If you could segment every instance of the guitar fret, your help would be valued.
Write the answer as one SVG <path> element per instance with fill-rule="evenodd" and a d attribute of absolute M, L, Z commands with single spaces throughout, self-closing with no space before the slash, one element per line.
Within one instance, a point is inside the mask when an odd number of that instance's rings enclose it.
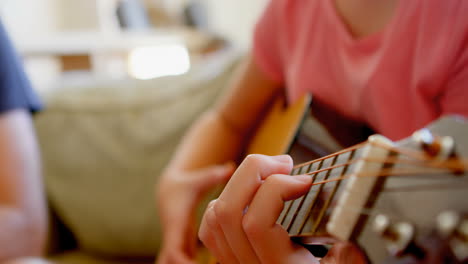
<path fill-rule="evenodd" d="M 341 181 L 336 181 L 334 182 L 327 183 L 328 187 L 332 187 L 332 191 L 325 202 L 319 213 L 317 218 L 313 220 L 314 224 L 311 230 L 311 234 L 316 234 L 322 230 L 318 228 L 328 221 L 329 215 L 326 213 L 329 213 L 330 206 L 339 188 Z M 351 151 L 353 152 L 348 153 L 344 153 L 338 157 L 337 162 L 339 164 L 343 164 L 348 162 L 352 160 L 354 156 L 355 150 Z M 345 166 L 336 168 L 331 173 L 335 174 L 334 177 L 341 177 L 347 173 L 349 165 Z M 323 233 L 325 230 L 323 228 Z"/>
<path fill-rule="evenodd" d="M 307 217 L 307 212 L 303 209 L 306 208 L 311 198 L 311 189 L 310 188 L 307 194 L 300 198 L 301 200 L 301 204 L 300 208 L 297 208 L 297 212 L 294 213 L 296 216 L 293 222 L 291 222 L 287 225 L 288 226 L 284 225 L 283 226 L 288 232 L 291 236 L 291 231 L 294 233 L 297 228 L 297 223 L 300 223 L 305 221 Z M 313 172 L 321 169 L 323 165 L 324 161 L 322 159 L 321 161 L 315 162 L 311 165 L 311 171 Z M 318 173 L 314 173 L 316 174 L 311 175 L 312 179 L 312 182 L 315 182 L 317 178 Z"/>
<path fill-rule="evenodd" d="M 302 197 L 302 202 L 300 207 L 295 214 L 296 214 L 296 218 L 294 221 L 292 226 L 283 226 L 288 232 L 289 234 L 296 232 L 293 230 L 297 230 L 297 223 L 301 223 L 305 221 L 307 217 L 307 213 L 304 209 L 303 211 L 302 209 L 308 198 L 308 193 Z M 311 164 L 309 173 L 310 172 L 316 171 L 322 168 L 323 161 L 319 161 Z M 312 179 L 312 183 L 314 183 L 316 179 L 318 173 L 314 173 L 316 174 L 311 175 Z"/>
<path fill-rule="evenodd" d="M 303 229 L 310 230 L 313 223 L 310 222 L 310 214 L 313 209 L 320 205 L 320 192 L 324 185 L 314 185 L 310 189 L 303 207 L 302 207 L 300 212 L 303 217 L 302 221 L 295 223 L 291 229 L 290 235 L 297 235 L 301 233 Z M 322 166 L 318 169 L 327 168 L 333 165 L 336 160 L 336 157 L 332 157 L 322 161 Z M 329 170 L 327 171 L 323 171 L 319 173 L 315 176 L 316 181 L 322 181 L 327 179 L 330 172 Z"/>
<path fill-rule="evenodd" d="M 305 195 L 301 197 L 292 201 L 291 205 L 282 223 L 283 228 L 284 228 L 289 231 L 291 225 L 294 221 L 296 219 L 297 213 L 302 206 L 303 203 L 306 196 Z M 318 170 L 314 167 L 320 167 L 322 163 L 321 160 L 320 162 L 311 164 L 308 167 L 307 173 L 313 171 Z M 316 176 L 313 176 L 313 181 L 315 177 Z"/>
<path fill-rule="evenodd" d="M 284 219 L 289 211 L 293 201 L 291 200 L 286 202 L 285 203 L 283 209 L 280 215 L 277 220 L 277 223 L 281 225 L 284 220 Z M 298 167 L 300 168 L 294 168 L 291 173 L 291 175 L 298 175 L 298 173 L 300 173 L 303 168 L 304 167 Z M 307 166 L 303 166 L 305 167 Z M 310 165 L 309 166 L 310 168 Z"/>

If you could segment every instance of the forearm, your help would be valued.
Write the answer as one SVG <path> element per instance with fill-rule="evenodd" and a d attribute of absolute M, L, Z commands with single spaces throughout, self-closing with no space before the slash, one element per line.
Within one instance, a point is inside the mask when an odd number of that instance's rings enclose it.
<path fill-rule="evenodd" d="M 0 206 L 0 263 L 5 262 L 3 261 L 29 256 L 39 256 L 43 253 L 45 241 L 45 235 L 43 231 L 46 227 L 40 227 L 38 223 L 34 223 L 30 217 L 28 217 L 18 209 Z"/>
<path fill-rule="evenodd" d="M 242 137 L 225 125 L 215 112 L 207 112 L 199 118 L 186 135 L 180 145 L 177 152 L 163 174 L 157 185 L 157 202 L 163 233 L 163 247 L 159 255 L 158 263 L 193 263 L 189 260 L 195 257 L 196 245 L 196 209 L 202 199 L 214 186 L 226 182 L 232 174 L 234 167 L 228 164 L 220 165 L 236 158 L 241 148 L 239 143 Z"/>
<path fill-rule="evenodd" d="M 279 86 L 265 78 L 252 61 L 248 59 L 238 70 L 228 87 L 230 87 L 212 109 L 204 114 L 195 122 L 181 142 L 176 153 L 164 172 L 157 186 L 157 192 L 158 208 L 164 233 L 164 245 L 157 263 L 191 263 L 195 256 L 196 238 L 196 230 L 195 223 L 196 207 L 206 193 L 215 186 L 227 182 L 232 175 L 234 168 L 229 162 L 238 160 L 248 140 L 248 136 L 261 114 L 264 107 L 273 94 L 278 91 Z"/>
<path fill-rule="evenodd" d="M 186 135 L 179 146 L 177 151 L 168 167 L 170 169 L 175 168 L 185 170 L 191 170 L 215 164 L 221 164 L 227 162 L 236 160 L 242 151 L 243 145 L 245 140 L 246 132 L 237 130 L 228 124 L 223 118 L 219 112 L 212 110 L 202 115 L 199 119 Z"/>
<path fill-rule="evenodd" d="M 192 127 L 181 143 L 176 154 L 170 164 L 169 168 L 193 169 L 226 162 L 238 159 L 248 139 L 248 135 L 257 123 L 264 109 L 275 93 L 279 91 L 280 85 L 268 79 L 250 57 L 245 62 L 240 65 L 229 84 L 229 88 L 212 109 L 204 114 L 200 118 Z"/>
<path fill-rule="evenodd" d="M 28 113 L 23 110 L 15 110 L 0 115 L 0 231 L 0 262 L 13 257 L 34 256 L 40 255 L 44 247 L 47 233 L 47 213 L 41 175 L 40 158 L 31 120 Z"/>

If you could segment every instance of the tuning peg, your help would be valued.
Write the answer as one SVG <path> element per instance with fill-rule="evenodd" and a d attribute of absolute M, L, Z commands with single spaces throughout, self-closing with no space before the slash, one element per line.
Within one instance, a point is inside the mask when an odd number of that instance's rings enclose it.
<path fill-rule="evenodd" d="M 457 258 L 460 262 L 468 261 L 468 220 L 467 216 L 454 211 L 445 211 L 438 215 L 437 220 L 437 228 L 440 235 L 448 239 L 450 247 L 453 253 Z"/>
<path fill-rule="evenodd" d="M 426 129 L 422 129 L 415 132 L 412 137 L 416 142 L 420 143 L 422 148 L 426 153 L 428 155 L 432 157 L 440 159 L 445 160 L 452 156 L 454 152 L 455 147 L 455 143 L 453 138 L 448 136 L 438 137 L 440 136 L 434 136 L 430 130 Z"/>
<path fill-rule="evenodd" d="M 414 239 L 415 234 L 415 230 L 413 225 L 407 222 L 400 222 L 392 223 L 388 216 L 382 214 L 378 214 L 374 219 L 373 228 L 376 233 L 380 235 L 382 239 L 386 242 L 386 247 L 390 255 L 398 256 L 404 253 L 412 243 Z"/>

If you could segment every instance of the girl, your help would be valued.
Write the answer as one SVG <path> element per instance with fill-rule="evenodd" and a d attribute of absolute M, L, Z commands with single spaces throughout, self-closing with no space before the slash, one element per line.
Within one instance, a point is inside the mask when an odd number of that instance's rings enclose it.
<path fill-rule="evenodd" d="M 238 72 L 228 91 L 211 110 L 203 115 L 187 134 L 160 181 L 159 190 L 159 202 L 164 230 L 164 246 L 160 254 L 159 263 L 193 263 L 193 249 L 196 241 L 193 230 L 194 209 L 201 196 L 212 186 L 227 180 L 232 174 L 232 167 L 225 162 L 238 158 L 249 132 L 255 125 L 262 110 L 276 93 L 284 92 L 289 102 L 293 102 L 306 93 L 313 94 L 313 104 L 329 108 L 357 122 L 364 123 L 377 132 L 395 140 L 405 137 L 442 115 L 453 113 L 468 116 L 468 107 L 465 101 L 468 94 L 468 2 L 463 0 L 411 0 L 272 0 L 256 27 L 252 55 Z M 275 185 L 267 185 L 265 191 L 257 185 L 240 187 L 238 179 L 257 178 L 259 170 L 266 179 L 270 174 L 287 173 L 290 161 L 284 162 L 270 170 L 265 169 L 271 162 L 261 159 L 255 162 L 249 162 L 236 172 L 230 188 L 221 196 L 238 206 L 249 206 L 248 214 L 242 215 L 243 207 L 224 206 L 222 197 L 210 207 L 220 209 L 221 215 L 207 211 L 201 234 L 202 239 L 222 263 L 301 263 L 314 258 L 289 241 L 284 231 L 274 229 L 270 238 L 252 239 L 247 235 L 242 224 L 244 220 L 254 227 L 259 220 L 273 223 L 277 216 L 277 203 L 262 208 L 251 205 L 259 194 L 272 192 L 272 196 L 286 198 L 302 192 L 309 183 L 285 183 L 280 189 Z M 286 245 L 285 250 L 276 250 L 273 259 L 265 256 L 263 249 L 274 250 Z M 264 217 L 246 219 L 250 214 Z M 206 228 L 207 221 L 216 228 Z M 224 220 L 229 216 L 229 224 Z"/>

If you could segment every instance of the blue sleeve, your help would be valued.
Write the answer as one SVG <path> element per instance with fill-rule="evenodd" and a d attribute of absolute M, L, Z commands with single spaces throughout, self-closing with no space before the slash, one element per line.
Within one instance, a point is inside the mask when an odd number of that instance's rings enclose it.
<path fill-rule="evenodd" d="M 26 109 L 33 112 L 40 110 L 41 104 L 38 97 L 34 92 L 28 79 L 25 73 L 21 62 L 10 40 L 2 23 L 0 21 L 0 113 L 14 109 Z"/>

